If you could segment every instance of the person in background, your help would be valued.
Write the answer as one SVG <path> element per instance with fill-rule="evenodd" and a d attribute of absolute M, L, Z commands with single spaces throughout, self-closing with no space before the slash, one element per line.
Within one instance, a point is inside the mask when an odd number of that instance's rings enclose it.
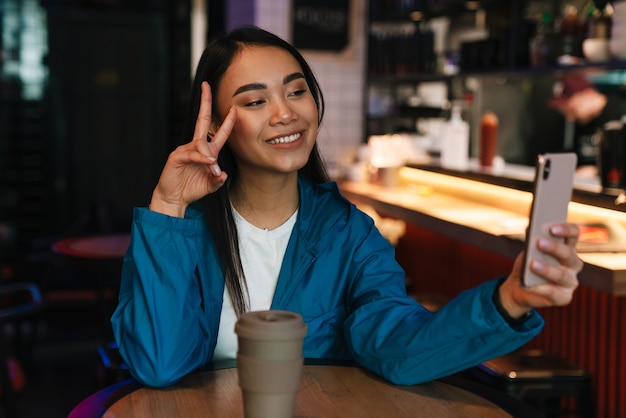
<path fill-rule="evenodd" d="M 598 131 L 606 123 L 613 120 L 620 120 L 622 116 L 626 114 L 626 100 L 617 92 L 604 92 L 594 86 L 584 73 L 572 72 L 566 74 L 556 82 L 553 96 L 548 101 L 548 105 L 562 115 L 565 121 L 565 126 L 563 144 L 563 151 L 573 151 L 578 155 L 578 174 L 588 177 L 593 177 L 598 175 L 597 165 L 598 161 Z"/>
<path fill-rule="evenodd" d="M 524 289 L 520 280 L 522 254 L 515 260 L 511 273 L 461 293 L 433 314 L 406 294 L 404 271 L 395 260 L 393 247 L 377 230 L 372 219 L 342 197 L 335 183 L 328 181 L 316 140 L 324 112 L 323 95 L 309 65 L 293 46 L 272 34 L 256 27 L 245 27 L 211 40 L 200 60 L 193 85 L 188 123 L 183 136 L 184 142 L 169 155 L 148 207 L 134 208 L 131 243 L 124 260 L 118 305 L 111 320 L 119 351 L 134 377 L 148 386 L 169 386 L 185 375 L 219 360 L 236 358 L 237 342 L 233 326 L 242 311 L 278 309 L 300 313 L 309 327 L 303 349 L 305 358 L 352 360 L 396 384 L 415 384 L 443 377 L 519 348 L 539 333 L 544 322 L 534 308 L 569 304 L 578 285 L 577 275 L 583 266 L 575 251 L 579 228 L 569 222 L 551 225 L 552 239 L 532 243 L 559 261 L 559 267 L 547 266 L 534 259 L 532 269 L 547 280 L 546 284 Z M 443 280 L 447 278 L 423 277 L 418 280 Z"/>
<path fill-rule="evenodd" d="M 574 121 L 582 125 L 586 125 L 594 119 L 598 118 L 605 109 L 607 104 L 607 96 L 596 90 L 591 82 L 589 82 L 585 76 L 577 73 L 571 73 L 566 75 L 558 82 L 554 92 L 554 96 L 549 102 L 552 107 L 560 111 L 567 121 Z"/>

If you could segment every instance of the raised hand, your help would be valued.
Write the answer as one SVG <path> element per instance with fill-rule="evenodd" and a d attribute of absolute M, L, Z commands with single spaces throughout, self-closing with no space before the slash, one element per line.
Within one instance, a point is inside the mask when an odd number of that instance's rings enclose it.
<path fill-rule="evenodd" d="M 221 171 L 217 163 L 218 154 L 230 135 L 236 119 L 236 108 L 231 108 L 219 128 L 212 137 L 210 143 L 207 139 L 212 126 L 212 100 L 211 89 L 207 82 L 203 82 L 200 107 L 195 126 L 193 138 L 189 143 L 179 146 L 170 154 L 161 174 L 159 181 L 153 192 L 150 209 L 170 216 L 183 217 L 186 209 L 189 204 L 219 189 L 226 182 L 227 174 Z"/>

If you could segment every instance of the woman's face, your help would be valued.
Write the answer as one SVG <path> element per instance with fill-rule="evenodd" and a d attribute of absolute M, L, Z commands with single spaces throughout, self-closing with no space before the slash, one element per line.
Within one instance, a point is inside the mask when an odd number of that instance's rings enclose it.
<path fill-rule="evenodd" d="M 231 106 L 237 107 L 237 119 L 233 130 L 228 140 L 228 144 L 236 158 L 242 174 L 252 171 L 258 174 L 267 173 L 288 173 L 295 172 L 306 164 L 316 139 L 318 128 L 318 114 L 314 99 L 299 64 L 289 52 L 277 47 L 248 46 L 242 49 L 235 57 L 223 77 L 216 96 L 218 107 L 220 114 L 225 115 Z"/>

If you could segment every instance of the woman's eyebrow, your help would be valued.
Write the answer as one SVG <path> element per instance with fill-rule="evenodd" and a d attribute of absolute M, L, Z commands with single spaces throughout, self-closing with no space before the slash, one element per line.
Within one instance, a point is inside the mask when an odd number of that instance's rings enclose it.
<path fill-rule="evenodd" d="M 283 79 L 283 84 L 288 84 L 288 83 L 297 79 L 305 78 L 304 77 L 304 75 L 302 73 L 298 72 L 287 75 Z"/>
<path fill-rule="evenodd" d="M 258 82 L 260 83 L 252 83 L 244 85 L 238 88 L 233 95 L 233 97 L 237 95 L 249 91 L 254 90 L 258 90 L 267 89 L 267 84 Z M 298 72 L 287 75 L 283 79 L 283 84 L 287 84 L 292 81 L 304 78 L 304 74 Z"/>
<path fill-rule="evenodd" d="M 242 86 L 237 89 L 233 95 L 233 97 L 237 95 L 248 91 L 266 89 L 267 85 L 263 83 L 251 83 Z"/>

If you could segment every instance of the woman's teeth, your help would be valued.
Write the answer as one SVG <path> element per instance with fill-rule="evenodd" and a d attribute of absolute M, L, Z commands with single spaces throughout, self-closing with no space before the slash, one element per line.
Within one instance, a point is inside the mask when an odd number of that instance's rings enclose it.
<path fill-rule="evenodd" d="M 267 141 L 267 143 L 272 144 L 279 144 L 290 143 L 295 141 L 300 138 L 301 134 L 297 133 L 295 134 L 283 137 L 277 138 Z"/>

